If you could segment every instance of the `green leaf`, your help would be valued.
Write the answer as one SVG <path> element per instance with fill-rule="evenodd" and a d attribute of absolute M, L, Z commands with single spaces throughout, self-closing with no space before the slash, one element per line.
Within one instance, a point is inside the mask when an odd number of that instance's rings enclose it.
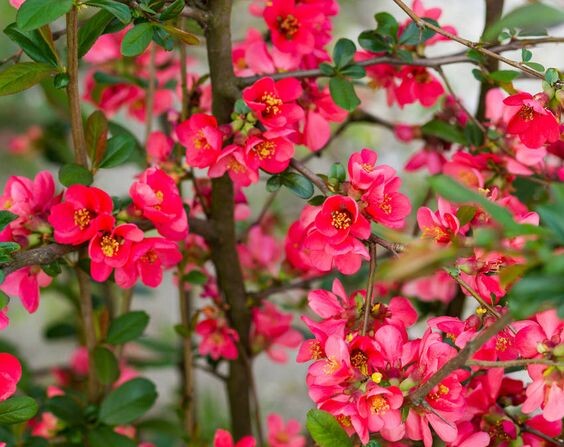
<path fill-rule="evenodd" d="M 175 38 L 181 42 L 187 45 L 195 45 L 199 44 L 199 39 L 194 35 L 188 32 L 182 30 L 171 25 L 158 25 L 163 28 Z"/>
<path fill-rule="evenodd" d="M 525 48 L 523 48 L 522 51 L 522 60 L 523 62 L 527 62 L 531 60 L 532 59 L 533 53 L 529 50 Z"/>
<path fill-rule="evenodd" d="M 108 330 L 107 343 L 114 345 L 123 344 L 136 339 L 142 335 L 149 322 L 149 315 L 143 311 L 132 311 L 120 316 L 112 321 Z"/>
<path fill-rule="evenodd" d="M 88 432 L 87 439 L 88 437 L 88 445 L 91 447 L 137 447 L 137 443 L 131 439 L 115 432 L 109 427 L 98 427 Z"/>
<path fill-rule="evenodd" d="M 107 143 L 107 148 L 103 158 L 99 165 L 100 168 L 112 168 L 123 164 L 127 162 L 131 156 L 135 148 L 135 142 L 128 134 L 119 134 L 109 139 Z"/>
<path fill-rule="evenodd" d="M 26 55 L 36 62 L 45 63 L 55 66 L 57 66 L 57 60 L 51 48 L 44 39 L 40 32 L 36 30 L 25 32 L 18 29 L 16 24 L 12 23 L 4 29 L 4 33 L 24 51 Z"/>
<path fill-rule="evenodd" d="M 61 167 L 59 171 L 58 177 L 60 182 L 65 186 L 70 186 L 74 184 L 91 185 L 93 181 L 93 176 L 91 172 L 86 168 L 80 165 L 76 164 L 68 164 Z"/>
<path fill-rule="evenodd" d="M 545 80 L 551 85 L 558 81 L 560 77 L 558 70 L 554 68 L 548 68 L 545 74 Z"/>
<path fill-rule="evenodd" d="M 87 53 L 97 40 L 104 32 L 107 27 L 113 19 L 113 15 L 104 10 L 100 10 L 100 11 L 87 20 L 79 29 L 78 34 L 78 53 L 79 57 L 83 57 Z"/>
<path fill-rule="evenodd" d="M 312 205 L 313 206 L 319 206 L 323 204 L 326 198 L 324 195 L 317 195 L 308 200 L 308 204 Z"/>
<path fill-rule="evenodd" d="M 57 74 L 56 74 L 53 80 L 53 84 L 56 89 L 63 89 L 67 87 L 70 82 L 70 78 L 68 74 L 66 73 L 59 73 Z"/>
<path fill-rule="evenodd" d="M 45 337 L 50 340 L 56 340 L 68 338 L 77 336 L 78 332 L 76 326 L 67 321 L 57 322 L 51 324 L 45 329 L 44 334 Z"/>
<path fill-rule="evenodd" d="M 342 68 L 346 66 L 351 62 L 352 62 L 356 51 L 356 47 L 354 43 L 350 39 L 342 38 L 337 41 L 337 42 L 334 48 L 333 53 L 333 60 L 337 68 Z"/>
<path fill-rule="evenodd" d="M 137 25 L 130 29 L 125 35 L 122 41 L 121 50 L 122 55 L 128 57 L 132 57 L 140 55 L 148 46 L 152 39 L 153 33 L 153 24 L 146 22 Z"/>
<path fill-rule="evenodd" d="M 108 122 L 103 112 L 99 110 L 95 110 L 87 119 L 85 129 L 85 136 L 88 153 L 93 166 L 98 166 L 102 160 L 106 151 L 108 131 Z"/>
<path fill-rule="evenodd" d="M 550 274 L 536 271 L 528 273 L 512 287 L 509 297 L 509 310 L 516 319 L 525 319 L 543 307 L 558 306 L 561 310 L 564 306 L 564 282 L 561 274 Z"/>
<path fill-rule="evenodd" d="M 477 211 L 477 210 L 474 206 L 462 205 L 464 206 L 460 206 L 456 213 L 456 217 L 457 217 L 461 226 L 463 226 L 470 222 L 474 217 Z"/>
<path fill-rule="evenodd" d="M 330 79 L 329 84 L 330 91 L 332 98 L 338 106 L 348 111 L 353 111 L 361 102 L 356 94 L 352 83 L 344 78 L 338 77 L 334 77 Z"/>
<path fill-rule="evenodd" d="M 174 19 L 174 18 L 178 17 L 183 10 L 185 5 L 185 0 L 176 0 L 162 11 L 160 15 L 160 20 L 163 22 Z"/>
<path fill-rule="evenodd" d="M 56 72 L 56 69 L 51 65 L 43 63 L 29 62 L 23 62 L 11 66 L 7 69 L 0 73 L 0 96 L 4 96 L 18 93 L 27 89 L 42 81 L 50 75 Z"/>
<path fill-rule="evenodd" d="M 535 2 L 515 9 L 511 11 L 499 20 L 494 22 L 491 26 L 487 28 L 482 37 L 482 40 L 489 41 L 493 41 L 504 28 L 519 28 L 524 32 L 528 33 L 560 24 L 564 22 L 564 10 L 560 8 L 555 8 L 542 3 Z"/>
<path fill-rule="evenodd" d="M 498 82 L 508 83 L 513 81 L 515 79 L 520 75 L 520 72 L 512 70 L 498 70 L 491 73 L 490 74 L 490 78 L 495 81 Z"/>
<path fill-rule="evenodd" d="M 67 395 L 62 395 L 58 396 L 54 396 L 47 401 L 47 407 L 48 411 L 54 414 L 58 418 L 70 425 L 78 425 L 82 423 L 84 419 L 84 414 L 82 409 L 75 399 L 72 398 Z"/>
<path fill-rule="evenodd" d="M 158 396 L 155 385 L 147 379 L 139 378 L 135 378 L 125 383 L 108 394 L 101 404 L 99 414 L 99 420 L 104 423 L 112 426 L 129 424 L 143 415 L 152 407 Z"/>
<path fill-rule="evenodd" d="M 208 282 L 208 278 L 205 274 L 198 270 L 191 270 L 188 274 L 184 275 L 183 280 L 191 284 L 198 285 L 203 285 L 207 283 Z"/>
<path fill-rule="evenodd" d="M 50 23 L 70 11 L 73 6 L 73 0 L 26 0 L 21 6 L 17 12 L 16 21 L 19 29 L 23 31 L 29 31 Z"/>
<path fill-rule="evenodd" d="M 467 141 L 465 137 L 463 132 L 457 127 L 442 120 L 435 119 L 423 125 L 421 129 L 424 135 L 429 136 L 433 136 L 449 142 L 456 143 L 463 145 L 467 145 Z"/>
<path fill-rule="evenodd" d="M 482 145 L 484 140 L 484 134 L 480 128 L 474 123 L 470 121 L 464 128 L 464 135 L 467 140 L 471 145 L 478 146 Z"/>
<path fill-rule="evenodd" d="M 8 225 L 19 217 L 19 216 L 9 211 L 5 210 L 1 210 L 0 213 L 0 231 L 4 230 Z"/>
<path fill-rule="evenodd" d="M 320 447 L 352 447 L 353 443 L 345 431 L 332 415 L 322 410 L 313 409 L 307 412 L 306 428 L 315 442 Z"/>
<path fill-rule="evenodd" d="M 124 4 L 118 2 L 114 0 L 89 0 L 85 3 L 88 5 L 101 8 L 107 11 L 117 18 L 121 23 L 128 24 L 132 18 L 130 8 Z"/>
<path fill-rule="evenodd" d="M 266 187 L 267 191 L 272 193 L 278 191 L 282 185 L 282 177 L 279 175 L 273 175 L 268 179 L 266 183 Z"/>
<path fill-rule="evenodd" d="M 337 162 L 331 166 L 329 174 L 329 177 L 337 179 L 340 183 L 346 180 L 346 173 L 345 169 L 341 163 Z"/>
<path fill-rule="evenodd" d="M 97 346 L 92 353 L 92 357 L 96 374 L 97 377 L 101 384 L 108 385 L 113 383 L 119 378 L 120 370 L 118 362 L 114 354 L 106 348 Z"/>
<path fill-rule="evenodd" d="M 0 425 L 10 425 L 25 422 L 29 420 L 35 416 L 38 410 L 38 406 L 34 399 L 26 396 L 20 397 L 13 397 L 0 403 Z"/>
<path fill-rule="evenodd" d="M 325 62 L 324 62 L 319 65 L 319 68 L 322 74 L 326 76 L 334 76 L 336 73 L 335 68 L 329 64 Z"/>
<path fill-rule="evenodd" d="M 544 73 L 545 69 L 545 68 L 542 64 L 534 62 L 526 62 L 522 64 L 534 70 L 539 72 Z"/>
<path fill-rule="evenodd" d="M 10 298 L 5 292 L 1 291 L 0 292 L 0 310 L 5 308 L 9 303 L 10 302 Z"/>
<path fill-rule="evenodd" d="M 363 31 L 359 36 L 358 41 L 360 46 L 364 49 L 368 51 L 375 52 L 390 51 L 393 45 L 385 39 L 382 35 L 373 30 Z"/>
<path fill-rule="evenodd" d="M 417 26 L 415 22 L 410 22 L 404 30 L 401 35 L 399 39 L 399 43 L 403 45 L 415 45 L 419 43 L 421 34 L 421 29 Z"/>
<path fill-rule="evenodd" d="M 377 32 L 384 36 L 389 36 L 394 42 L 397 38 L 399 26 L 397 21 L 394 16 L 388 13 L 384 12 L 380 12 L 375 15 L 375 19 L 377 23 Z"/>
<path fill-rule="evenodd" d="M 364 68 L 364 67 L 361 66 L 356 64 L 352 64 L 340 70 L 340 73 L 345 76 L 354 79 L 360 79 L 366 76 L 366 72 Z"/>
<path fill-rule="evenodd" d="M 282 184 L 294 192 L 295 194 L 304 199 L 308 199 L 312 196 L 314 192 L 314 188 L 312 182 L 308 179 L 301 175 L 294 172 L 288 172 L 281 175 Z"/>

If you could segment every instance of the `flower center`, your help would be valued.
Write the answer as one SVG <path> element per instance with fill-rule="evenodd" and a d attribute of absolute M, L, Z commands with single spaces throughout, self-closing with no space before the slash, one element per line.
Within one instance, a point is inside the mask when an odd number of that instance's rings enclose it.
<path fill-rule="evenodd" d="M 369 163 L 361 163 L 361 166 L 364 171 L 368 173 L 372 172 L 374 169 L 374 165 L 373 165 Z"/>
<path fill-rule="evenodd" d="M 506 337 L 500 336 L 496 339 L 496 342 L 495 346 L 497 351 L 501 351 L 502 352 L 506 351 L 509 346 L 509 341 Z"/>
<path fill-rule="evenodd" d="M 246 167 L 234 159 L 232 159 L 228 164 L 228 168 L 232 171 L 236 173 L 242 173 L 246 171 Z"/>
<path fill-rule="evenodd" d="M 336 416 L 336 420 L 338 421 L 341 426 L 347 428 L 352 426 L 350 425 L 352 425 L 350 416 L 344 415 L 341 414 L 341 415 Z"/>
<path fill-rule="evenodd" d="M 265 92 L 261 98 L 261 100 L 266 106 L 265 111 L 267 115 L 278 115 L 281 111 L 280 106 L 284 103 L 276 94 Z"/>
<path fill-rule="evenodd" d="M 83 230 L 90 224 L 91 220 L 93 217 L 93 213 L 89 210 L 85 208 L 75 210 L 74 215 L 74 221 L 75 225 L 79 227 L 82 231 Z"/>
<path fill-rule="evenodd" d="M 450 390 L 447 386 L 441 383 L 438 387 L 438 388 L 437 392 L 431 393 L 428 396 L 429 399 L 434 401 L 438 399 L 443 396 L 448 394 Z"/>
<path fill-rule="evenodd" d="M 385 194 L 379 206 L 383 213 L 388 215 L 391 214 L 392 210 L 391 201 L 391 197 L 389 194 Z"/>
<path fill-rule="evenodd" d="M 426 237 L 435 239 L 437 242 L 442 241 L 446 239 L 448 240 L 448 235 L 441 227 L 437 226 L 432 226 L 434 227 L 424 227 L 423 230 L 423 236 Z"/>
<path fill-rule="evenodd" d="M 112 257 L 116 255 L 119 251 L 120 247 L 120 242 L 112 236 L 108 235 L 104 235 L 102 238 L 100 245 L 101 245 L 101 249 L 104 255 L 108 257 Z"/>
<path fill-rule="evenodd" d="M 344 230 L 349 228 L 352 224 L 352 217 L 348 211 L 334 211 L 330 214 L 332 219 L 331 223 L 333 227 L 339 230 Z"/>
<path fill-rule="evenodd" d="M 271 159 L 275 153 L 276 145 L 273 141 L 265 141 L 260 143 L 255 146 L 254 150 L 257 156 L 260 160 Z"/>
<path fill-rule="evenodd" d="M 524 105 L 526 106 L 522 106 L 518 113 L 521 118 L 525 121 L 529 121 L 533 120 L 534 116 L 534 110 L 532 107 L 528 106 Z"/>
<path fill-rule="evenodd" d="M 144 262 L 151 264 L 155 263 L 158 259 L 158 255 L 152 250 L 149 251 L 141 257 L 141 260 Z"/>
<path fill-rule="evenodd" d="M 362 351 L 358 350 L 357 350 L 352 353 L 351 358 L 351 364 L 361 372 L 364 376 L 368 376 L 368 368 L 367 363 L 368 357 Z"/>
<path fill-rule="evenodd" d="M 283 18 L 280 16 L 277 18 L 278 22 L 278 28 L 281 34 L 282 34 L 287 38 L 285 39 L 291 40 L 298 31 L 300 27 L 300 24 L 297 18 L 291 14 L 290 14 Z"/>
<path fill-rule="evenodd" d="M 324 355 L 323 351 L 321 347 L 321 343 L 319 341 L 315 341 L 310 347 L 311 357 L 312 360 L 318 360 L 324 357 Z"/>
<path fill-rule="evenodd" d="M 206 150 L 210 149 L 210 146 L 207 140 L 203 131 L 204 130 L 199 130 L 196 135 L 193 142 L 195 149 L 200 150 Z"/>
<path fill-rule="evenodd" d="M 339 365 L 337 361 L 334 357 L 332 357 L 326 359 L 323 369 L 324 374 L 329 375 L 333 374 L 335 372 L 339 369 Z"/>
<path fill-rule="evenodd" d="M 371 398 L 371 409 L 373 413 L 378 414 L 383 413 L 390 409 L 390 407 L 386 400 L 386 399 L 379 395 L 377 395 Z"/>

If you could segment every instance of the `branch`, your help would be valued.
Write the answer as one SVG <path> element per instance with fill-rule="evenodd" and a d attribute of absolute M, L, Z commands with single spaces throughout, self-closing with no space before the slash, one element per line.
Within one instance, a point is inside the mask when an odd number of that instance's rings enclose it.
<path fill-rule="evenodd" d="M 411 394 L 410 399 L 415 406 L 421 405 L 428 394 L 447 377 L 452 373 L 466 364 L 474 352 L 509 324 L 511 320 L 511 315 L 506 313 L 483 331 L 466 345 L 458 354 L 447 362 L 434 374 L 424 383 Z"/>
<path fill-rule="evenodd" d="M 476 366 L 486 368 L 502 368 L 521 367 L 525 366 L 538 364 L 543 365 L 560 367 L 560 368 L 564 367 L 564 362 L 556 362 L 548 359 L 538 358 L 532 358 L 530 359 L 519 359 L 504 361 L 497 361 L 475 360 L 470 360 L 465 364 L 468 366 Z"/>
<path fill-rule="evenodd" d="M 328 273 L 313 277 L 290 282 L 283 284 L 275 285 L 256 292 L 249 293 L 249 298 L 254 301 L 258 303 L 263 299 L 267 298 L 272 295 L 292 290 L 307 289 L 315 282 L 323 279 L 330 275 L 333 272 L 328 272 Z"/>
<path fill-rule="evenodd" d="M 365 304 L 363 324 L 361 334 L 362 336 L 366 335 L 368 324 L 369 317 L 372 306 L 373 295 L 374 291 L 375 279 L 377 264 L 377 247 L 376 243 L 369 243 L 370 260 L 368 280 L 367 284 Z"/>
<path fill-rule="evenodd" d="M 324 181 L 319 176 L 314 173 L 301 162 L 295 159 L 291 159 L 290 165 L 293 169 L 300 173 L 314 184 L 315 184 L 322 194 L 326 196 L 329 195 L 329 190 L 326 185 Z"/>
<path fill-rule="evenodd" d="M 391 242 L 381 238 L 373 234 L 369 237 L 368 241 L 379 245 L 393 253 L 396 257 L 401 252 L 405 250 L 405 245 L 401 244 L 402 243 Z"/>
<path fill-rule="evenodd" d="M 3 272 L 7 275 L 27 266 L 48 264 L 71 252 L 78 250 L 78 246 L 52 244 L 47 245 L 36 248 L 15 253 L 13 256 L 13 260 L 5 264 L 2 268 Z"/>

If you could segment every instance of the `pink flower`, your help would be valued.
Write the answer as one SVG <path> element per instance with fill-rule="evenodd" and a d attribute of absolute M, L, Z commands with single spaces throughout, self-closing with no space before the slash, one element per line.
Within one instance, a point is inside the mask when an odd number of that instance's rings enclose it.
<path fill-rule="evenodd" d="M 394 229 L 403 227 L 405 223 L 405 219 L 409 214 L 411 210 L 411 205 L 408 198 L 403 194 L 398 192 L 401 186 L 401 179 L 395 176 L 387 179 L 381 175 L 372 185 L 368 191 L 361 198 L 367 205 L 365 209 L 372 219 L 383 225 Z"/>
<path fill-rule="evenodd" d="M 146 144 L 147 148 L 147 152 L 150 163 L 155 164 L 163 163 L 167 161 L 172 151 L 174 144 L 172 139 L 162 132 L 159 131 L 155 131 L 150 133 Z"/>
<path fill-rule="evenodd" d="M 276 82 L 270 77 L 264 77 L 257 81 L 251 86 L 244 89 L 242 95 L 244 100 L 247 105 L 264 125 L 269 128 L 279 128 L 286 127 L 304 118 L 304 110 L 295 102 L 302 94 L 302 88 L 300 83 L 297 79 L 291 78 L 284 79 Z"/>
<path fill-rule="evenodd" d="M 348 166 L 348 171 L 352 185 L 359 190 L 368 190 L 381 175 L 387 178 L 395 176 L 395 171 L 390 167 L 386 165 L 376 166 L 378 156 L 377 152 L 365 148 L 358 152 L 353 153 L 349 159 Z"/>
<path fill-rule="evenodd" d="M 37 309 L 39 305 L 39 288 L 48 286 L 53 279 L 45 273 L 39 266 L 32 266 L 22 268 L 8 275 L 0 286 L 0 290 L 11 296 L 19 296 L 24 307 L 29 313 L 34 313 Z"/>
<path fill-rule="evenodd" d="M 294 153 L 294 145 L 287 139 L 283 137 L 275 137 L 269 138 L 264 133 L 261 137 L 257 136 L 252 136 L 247 139 L 245 146 L 249 165 L 256 170 L 261 168 L 270 173 L 279 173 L 283 171 L 287 168 Z"/>
<path fill-rule="evenodd" d="M 142 241 L 144 234 L 135 224 L 121 224 L 114 228 L 104 228 L 91 240 L 88 249 L 88 253 L 91 260 L 91 275 L 94 280 L 100 282 L 106 281 L 112 272 L 113 269 L 123 267 L 129 260 L 132 247 L 134 242 Z"/>
<path fill-rule="evenodd" d="M 227 172 L 232 180 L 235 184 L 242 187 L 247 186 L 258 181 L 258 171 L 250 166 L 245 153 L 245 149 L 237 145 L 233 144 L 226 147 L 216 161 L 210 168 L 208 172 L 209 177 L 214 178 L 220 177 Z"/>
<path fill-rule="evenodd" d="M 435 104 L 439 97 L 444 94 L 444 89 L 442 85 L 425 67 L 409 66 L 404 66 L 397 75 L 400 79 L 400 84 L 394 90 L 395 98 L 400 107 L 419 101 L 425 107 L 430 107 Z"/>
<path fill-rule="evenodd" d="M 201 168 L 207 168 L 213 164 L 221 153 L 223 142 L 223 133 L 219 128 L 215 117 L 201 113 L 193 115 L 187 120 L 179 124 L 176 128 L 175 132 L 179 141 L 186 149 L 186 161 L 191 166 Z"/>
<path fill-rule="evenodd" d="M 165 172 L 155 167 L 146 169 L 139 177 L 137 181 L 131 185 L 129 192 L 132 197 L 134 206 L 139 210 L 141 215 L 152 222 L 161 235 L 167 238 L 177 241 L 186 238 L 188 231 L 188 222 L 185 210 L 175 181 Z"/>
<path fill-rule="evenodd" d="M 222 429 L 218 429 L 215 434 L 213 442 L 213 447 L 256 447 L 256 443 L 255 439 L 251 436 L 246 436 L 241 439 L 235 444 L 230 433 Z"/>
<path fill-rule="evenodd" d="M 405 431 L 402 422 L 400 411 L 403 401 L 403 395 L 399 388 L 392 386 L 384 388 L 368 381 L 367 393 L 360 397 L 358 404 L 358 413 L 361 420 L 359 425 L 366 429 L 362 431 L 364 435 L 360 437 L 364 444 L 368 441 L 368 432 L 380 432 L 385 439 L 392 441 L 396 441 L 402 438 Z"/>
<path fill-rule="evenodd" d="M 426 207 L 419 208 L 417 212 L 417 221 L 422 233 L 422 237 L 434 239 L 438 244 L 446 244 L 452 241 L 457 235 L 460 229 L 460 225 L 456 215 L 452 213 L 451 207 L 443 200 L 439 199 L 439 210 L 435 212 Z"/>
<path fill-rule="evenodd" d="M 21 365 L 17 358 L 10 354 L 6 353 L 0 353 L 0 401 L 5 400 L 14 394 L 18 383 L 22 375 L 22 370 Z"/>
<path fill-rule="evenodd" d="M 359 211 L 358 205 L 355 200 L 347 196 L 335 195 L 325 200 L 319 212 L 315 218 L 315 228 L 332 244 L 339 244 L 345 241 L 350 235 L 361 239 L 367 239 L 370 235 L 370 224 Z"/>
<path fill-rule="evenodd" d="M 10 0 L 10 5 L 17 9 L 19 9 L 21 6 L 25 1 L 26 0 Z"/>
<path fill-rule="evenodd" d="M 450 302 L 454 297 L 456 293 L 457 287 L 455 282 L 448 273 L 442 270 L 439 270 L 431 276 L 420 278 L 407 282 L 402 289 L 402 293 L 406 295 L 415 297 L 422 301 L 431 301 L 438 300 L 444 303 Z"/>
<path fill-rule="evenodd" d="M 79 185 L 72 185 L 66 191 L 63 202 L 52 207 L 48 220 L 54 229 L 54 237 L 57 243 L 79 245 L 91 239 L 101 229 L 113 226 L 114 220 L 112 213 L 113 205 L 111 197 L 106 193 L 98 188 Z"/>
<path fill-rule="evenodd" d="M 504 99 L 504 104 L 516 108 L 518 107 L 509 121 L 507 128 L 507 133 L 518 135 L 522 143 L 529 148 L 537 148 L 547 143 L 552 143 L 557 141 L 560 137 L 560 132 L 558 120 L 551 111 L 545 108 L 544 104 L 546 100 L 543 94 L 533 96 L 529 93 L 521 92 Z"/>
<path fill-rule="evenodd" d="M 182 255 L 178 249 L 177 244 L 173 241 L 158 237 L 147 238 L 133 245 L 129 261 L 124 265 L 116 269 L 115 274 L 116 283 L 123 288 L 128 288 L 132 287 L 140 276 L 144 285 L 151 287 L 157 287 L 162 282 L 163 270 L 171 267 L 179 263 L 182 259 Z"/>
<path fill-rule="evenodd" d="M 207 318 L 201 321 L 196 325 L 195 332 L 203 338 L 198 349 L 201 356 L 209 356 L 216 361 L 222 358 L 233 360 L 237 358 L 238 352 L 236 344 L 239 339 L 237 332 L 228 326 L 226 321 L 223 318 L 218 317 L 214 318 Z"/>
<path fill-rule="evenodd" d="M 267 419 L 268 437 L 268 442 L 271 447 L 305 447 L 306 443 L 305 437 L 300 434 L 301 427 L 299 422 L 294 419 L 290 419 L 286 424 L 280 415 L 274 413 L 268 415 Z"/>
<path fill-rule="evenodd" d="M 301 2 L 296 5 L 296 0 L 273 0 L 265 9 L 263 14 L 266 22 L 272 34 L 272 41 L 275 47 L 284 52 L 305 55 L 311 52 L 315 46 L 315 38 L 314 34 L 316 25 L 323 21 L 323 16 L 314 5 L 305 4 Z"/>

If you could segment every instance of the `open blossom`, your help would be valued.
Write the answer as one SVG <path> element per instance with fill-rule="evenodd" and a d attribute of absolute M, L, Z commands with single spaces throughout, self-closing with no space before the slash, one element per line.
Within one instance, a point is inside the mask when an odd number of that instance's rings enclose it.
<path fill-rule="evenodd" d="M 264 10 L 263 14 L 266 22 L 272 34 L 272 41 L 275 47 L 284 52 L 293 53 L 297 53 L 303 55 L 310 53 L 315 47 L 315 27 L 323 20 L 323 16 L 315 5 L 310 5 L 305 2 L 298 2 L 294 0 L 272 0 Z"/>
<path fill-rule="evenodd" d="M 105 192 L 98 188 L 81 185 L 71 185 L 65 193 L 63 202 L 52 207 L 48 220 L 54 229 L 54 237 L 57 243 L 78 245 L 90 240 L 101 229 L 113 226 L 114 220 L 112 213 L 113 205 L 111 197 Z"/>
<path fill-rule="evenodd" d="M 232 436 L 229 432 L 221 429 L 218 429 L 215 434 L 213 442 L 213 447 L 256 447 L 256 443 L 255 439 L 251 436 L 246 436 L 241 439 L 236 443 L 234 443 Z"/>
<path fill-rule="evenodd" d="M 193 115 L 187 120 L 181 123 L 176 127 L 175 132 L 179 142 L 186 148 L 186 162 L 191 166 L 199 168 L 207 168 L 213 164 L 221 153 L 223 142 L 223 134 L 219 127 L 215 117 L 202 113 L 198 113 Z"/>
<path fill-rule="evenodd" d="M 18 383 L 22 374 L 22 370 L 21 365 L 17 358 L 10 354 L 6 353 L 0 353 L 0 401 L 5 400 L 14 394 Z"/>
<path fill-rule="evenodd" d="M 129 288 L 133 286 L 139 277 L 146 286 L 153 287 L 157 287 L 162 282 L 163 272 L 164 268 L 169 268 L 179 263 L 182 259 L 182 255 L 179 250 L 177 244 L 173 241 L 158 237 L 144 238 L 141 242 L 135 243 L 131 249 L 130 260 L 124 265 L 116 269 L 115 274 L 116 283 L 123 288 Z"/>
<path fill-rule="evenodd" d="M 411 205 L 409 199 L 403 194 L 397 191 L 401 188 L 401 180 L 398 176 L 387 179 L 382 175 L 375 181 L 367 192 L 362 196 L 362 200 L 366 203 L 366 211 L 373 220 L 383 225 L 394 229 L 403 227 L 405 223 L 405 219 L 409 214 L 411 210 Z"/>
<path fill-rule="evenodd" d="M 296 419 L 290 419 L 285 423 L 280 415 L 274 413 L 267 416 L 268 442 L 271 447 L 305 447 L 306 443 L 306 440 L 304 436 L 300 434 L 301 425 Z"/>
<path fill-rule="evenodd" d="M 422 237 L 433 239 L 438 243 L 444 244 L 450 242 L 458 233 L 460 229 L 460 223 L 454 212 L 452 212 L 451 207 L 443 200 L 439 199 L 439 210 L 435 212 L 426 207 L 419 208 L 417 212 L 417 221 L 422 233 Z"/>
<path fill-rule="evenodd" d="M 367 239 L 370 235 L 370 225 L 366 218 L 359 212 L 358 205 L 354 199 L 346 196 L 335 195 L 326 199 L 315 218 L 315 228 L 333 244 L 338 244 L 344 242 L 350 235 L 361 239 Z"/>
<path fill-rule="evenodd" d="M 135 224 L 121 224 L 114 228 L 106 228 L 96 234 L 89 244 L 88 253 L 91 260 L 91 274 L 93 279 L 100 282 L 106 281 L 114 268 L 123 267 L 129 260 L 132 246 L 134 242 L 140 242 L 143 238 L 143 233 Z"/>
<path fill-rule="evenodd" d="M 220 177 L 227 172 L 234 183 L 239 186 L 247 186 L 258 181 L 258 171 L 254 168 L 250 164 L 244 147 L 233 144 L 226 147 L 208 172 L 209 177 L 213 178 Z"/>
<path fill-rule="evenodd" d="M 24 307 L 28 312 L 32 313 L 36 311 L 39 305 L 39 291 L 40 287 L 46 287 L 52 282 L 52 278 L 45 273 L 39 266 L 28 266 L 20 269 L 6 276 L 5 280 L 0 286 L 0 290 L 11 296 L 15 296 L 19 297 Z"/>
<path fill-rule="evenodd" d="M 172 151 L 174 144 L 172 139 L 162 132 L 158 131 L 155 131 L 150 133 L 146 143 L 147 149 L 147 153 L 150 163 L 155 164 L 163 163 L 167 161 Z"/>
<path fill-rule="evenodd" d="M 267 137 L 264 133 L 262 136 L 250 136 L 245 143 L 245 147 L 248 163 L 256 170 L 261 168 L 268 172 L 273 174 L 282 172 L 287 168 L 294 153 L 294 145 L 287 139 L 282 136 Z"/>
<path fill-rule="evenodd" d="M 304 117 L 304 110 L 295 102 L 302 94 L 302 88 L 300 83 L 297 79 L 289 78 L 276 81 L 269 77 L 264 77 L 257 81 L 251 86 L 244 89 L 242 95 L 245 102 L 261 122 L 268 128 L 281 128 L 290 126 Z"/>
<path fill-rule="evenodd" d="M 136 182 L 132 184 L 129 192 L 133 200 L 133 204 L 143 217 L 151 221 L 159 233 L 163 236 L 175 241 L 182 240 L 188 235 L 188 222 L 185 210 L 175 181 L 164 171 L 155 167 L 147 169 L 141 174 Z"/>
<path fill-rule="evenodd" d="M 507 128 L 507 133 L 518 135 L 522 143 L 529 148 L 537 148 L 547 143 L 552 143 L 557 141 L 560 137 L 560 132 L 558 120 L 551 111 L 545 108 L 542 100 L 543 94 L 533 97 L 530 93 L 521 92 L 504 99 L 504 104 L 511 107 L 515 110 L 514 115 L 510 118 Z"/>
<path fill-rule="evenodd" d="M 404 66 L 398 74 L 400 81 L 399 85 L 394 90 L 395 98 L 400 107 L 419 101 L 425 107 L 430 107 L 436 103 L 439 97 L 444 94 L 444 89 L 441 83 L 431 74 L 427 68 L 414 66 Z"/>
<path fill-rule="evenodd" d="M 348 171 L 351 183 L 356 189 L 363 190 L 369 189 L 373 184 L 381 176 L 388 178 L 395 176 L 395 170 L 389 166 L 385 165 L 377 165 L 378 153 L 366 148 L 358 152 L 353 153 L 349 159 L 348 166 Z"/>
<path fill-rule="evenodd" d="M 203 338 L 198 347 L 199 354 L 205 357 L 209 355 L 212 359 L 217 360 L 221 358 L 232 360 L 237 359 L 238 353 L 236 343 L 240 340 L 236 331 L 228 326 L 226 320 L 221 317 L 214 316 L 200 321 L 195 328 L 195 332 Z"/>

